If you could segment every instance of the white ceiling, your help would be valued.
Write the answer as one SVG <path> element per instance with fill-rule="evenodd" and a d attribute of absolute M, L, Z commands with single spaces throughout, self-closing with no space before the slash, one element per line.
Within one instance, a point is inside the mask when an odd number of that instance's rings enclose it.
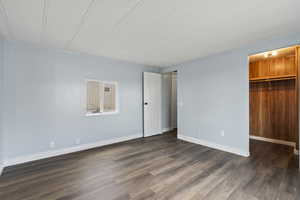
<path fill-rule="evenodd" d="M 135 62 L 149 65 L 166 66 L 180 63 L 189 60 L 202 57 L 241 46 L 258 40 L 294 32 L 300 32 L 300 0 L 251 0 L 246 1 L 240 0 L 106 0 L 0 0 L 0 33 L 9 39 L 25 41 L 51 47 L 66 49 Z"/>

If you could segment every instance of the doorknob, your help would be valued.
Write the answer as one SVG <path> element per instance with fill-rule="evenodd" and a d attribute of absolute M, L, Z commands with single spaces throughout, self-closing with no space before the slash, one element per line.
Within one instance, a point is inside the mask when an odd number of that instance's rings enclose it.
<path fill-rule="evenodd" d="M 145 102 L 144 105 L 148 105 L 148 102 Z"/>

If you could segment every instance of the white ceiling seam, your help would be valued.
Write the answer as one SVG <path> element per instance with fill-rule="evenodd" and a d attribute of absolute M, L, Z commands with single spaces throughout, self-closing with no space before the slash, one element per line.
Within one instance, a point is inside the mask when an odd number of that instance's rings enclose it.
<path fill-rule="evenodd" d="M 124 13 L 120 19 L 115 23 L 112 29 L 113 32 L 119 25 L 123 23 L 123 21 L 125 21 L 131 13 L 144 3 L 147 0 L 138 0 L 133 6 L 128 9 L 128 11 Z"/>
<path fill-rule="evenodd" d="M 8 34 L 7 30 L 7 26 L 6 23 L 4 19 L 5 19 L 4 14 L 1 7 L 0 8 L 0 27 L 1 25 L 0 30 L 0 37 L 5 39 L 5 37 L 6 39 Z"/>
<path fill-rule="evenodd" d="M 2 1 L 3 0 L 0 0 L 0 11 L 2 16 L 3 16 L 6 28 L 7 36 L 10 39 L 14 39 L 14 33 L 13 33 L 11 28 L 10 27 L 7 13 L 6 9 Z M 3 33 L 2 35 L 4 35 Z"/>
<path fill-rule="evenodd" d="M 67 49 L 68 50 L 72 43 L 80 32 L 81 29 L 84 24 L 90 9 L 92 8 L 92 5 L 97 1 L 95 0 L 91 0 L 87 8 L 83 14 L 81 18 L 80 23 L 78 25 L 77 29 L 74 34 L 70 40 L 66 42 L 65 49 Z"/>
<path fill-rule="evenodd" d="M 19 0 L 2 0 L 3 5 L 7 13 L 8 20 L 10 29 L 14 36 L 13 40 L 25 41 L 34 44 L 39 44 L 40 40 L 40 36 L 42 28 L 43 10 L 43 0 L 25 0 L 27 1 Z"/>
<path fill-rule="evenodd" d="M 178 64 L 237 48 L 259 41 L 270 38 L 275 38 L 294 33 L 300 33 L 300 27 L 296 25 L 300 18 L 300 1 L 290 0 L 279 1 L 275 3 L 271 0 L 238 1 L 234 0 L 221 1 L 217 0 L 192 0 L 186 1 L 176 0 L 57 0 L 0 0 L 0 33 L 4 38 L 36 44 L 46 47 L 84 53 L 148 65 L 167 66 Z"/>
<path fill-rule="evenodd" d="M 47 25 L 48 9 L 48 0 L 43 0 L 43 15 L 42 24 L 42 28 L 40 36 L 40 43 L 42 43 L 43 42 L 45 30 Z"/>

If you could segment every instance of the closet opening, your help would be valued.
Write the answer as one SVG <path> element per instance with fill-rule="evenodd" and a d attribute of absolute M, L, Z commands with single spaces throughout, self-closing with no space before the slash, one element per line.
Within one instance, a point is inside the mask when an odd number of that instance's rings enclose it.
<path fill-rule="evenodd" d="M 162 115 L 162 132 L 165 133 L 174 135 L 174 137 L 177 137 L 177 71 L 173 71 L 171 72 L 167 72 L 162 74 L 163 79 L 162 84 L 162 106 L 163 110 Z"/>
<path fill-rule="evenodd" d="M 250 150 L 250 154 L 253 152 L 260 151 L 265 158 L 274 159 L 272 162 L 279 158 L 278 156 L 291 156 L 288 158 L 297 158 L 294 154 L 299 154 L 299 84 L 300 50 L 299 46 L 291 46 L 291 47 L 273 50 L 249 56 L 249 118 Z M 273 155 L 264 155 L 264 149 L 268 148 L 275 154 Z"/>

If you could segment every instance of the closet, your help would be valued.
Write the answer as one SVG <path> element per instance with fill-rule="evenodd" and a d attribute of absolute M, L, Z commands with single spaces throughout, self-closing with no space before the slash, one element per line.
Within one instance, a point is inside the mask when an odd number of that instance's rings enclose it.
<path fill-rule="evenodd" d="M 298 118 L 298 83 L 299 51 L 299 46 L 294 46 L 292 47 L 286 48 L 249 56 L 249 70 L 250 92 L 249 96 L 250 110 L 250 137 L 270 141 L 281 142 L 295 145 L 297 149 L 299 149 Z"/>

